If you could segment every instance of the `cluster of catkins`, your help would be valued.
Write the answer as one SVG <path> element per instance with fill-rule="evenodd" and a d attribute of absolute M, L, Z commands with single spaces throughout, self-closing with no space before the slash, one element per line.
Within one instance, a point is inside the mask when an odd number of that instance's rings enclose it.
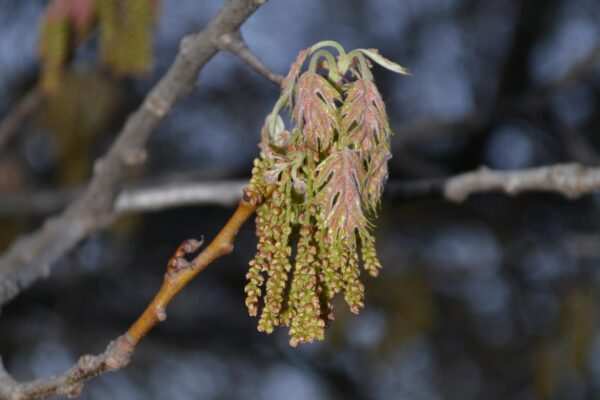
<path fill-rule="evenodd" d="M 389 146 L 390 129 L 383 101 L 370 73 L 371 61 L 399 73 L 408 73 L 404 68 L 382 57 L 374 50 L 359 49 L 346 53 L 337 42 L 326 41 L 301 52 L 281 86 L 282 93 L 272 112 L 267 117 L 262 131 L 261 154 L 255 162 L 250 189 L 266 199 L 257 210 L 256 229 L 258 240 L 257 251 L 247 274 L 246 303 L 250 316 L 259 314 L 259 301 L 264 298 L 257 329 L 270 333 L 279 325 L 290 326 L 290 345 L 323 339 L 327 321 L 333 319 L 332 298 L 341 291 L 351 311 L 357 313 L 363 308 L 364 288 L 359 278 L 361 265 L 371 276 L 376 276 L 381 266 L 377 258 L 369 217 L 375 215 L 387 175 L 387 163 L 391 156 Z M 290 111 L 292 127 L 287 130 L 280 114 L 287 107 Z M 337 57 L 328 51 L 327 47 L 337 49 Z M 308 68 L 302 68 L 308 60 Z"/>

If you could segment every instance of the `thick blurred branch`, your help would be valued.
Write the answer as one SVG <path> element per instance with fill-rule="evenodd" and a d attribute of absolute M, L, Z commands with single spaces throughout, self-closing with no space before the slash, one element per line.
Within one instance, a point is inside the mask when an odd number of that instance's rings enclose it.
<path fill-rule="evenodd" d="M 236 32 L 221 36 L 219 43 L 220 49 L 228 51 L 240 58 L 240 59 L 261 76 L 279 86 L 285 77 L 276 73 L 268 67 L 249 49 L 240 32 Z"/>
<path fill-rule="evenodd" d="M 219 50 L 219 43 L 223 35 L 237 33 L 242 23 L 266 0 L 230 0 L 200 33 L 187 36 L 181 41 L 179 53 L 168 71 L 150 92 L 141 105 L 127 120 L 124 127 L 107 153 L 96 163 L 93 176 L 83 195 L 68 206 L 63 213 L 46 221 L 40 229 L 16 241 L 0 259 L 0 305 L 15 297 L 19 292 L 40 278 L 48 275 L 54 262 L 68 251 L 84 237 L 111 224 L 115 217 L 113 203 L 128 166 L 139 161 L 146 141 L 157 126 L 179 100 L 196 86 L 198 72 Z"/>
<path fill-rule="evenodd" d="M 55 395 L 65 395 L 71 397 L 79 395 L 83 388 L 84 382 L 106 371 L 115 371 L 127 366 L 138 344 L 155 325 L 166 319 L 166 309 L 174 297 L 196 276 L 216 259 L 233 251 L 233 243 L 239 229 L 253 214 L 257 206 L 262 199 L 248 190 L 244 190 L 244 194 L 236 211 L 211 243 L 189 263 L 184 257 L 196 251 L 203 242 L 192 239 L 183 242 L 169 262 L 162 286 L 147 308 L 125 333 L 110 343 L 105 351 L 98 355 L 85 355 L 71 368 L 61 375 L 48 379 L 41 379 L 30 382 L 18 383 L 6 372 L 0 360 L 0 400 L 35 399 L 42 399 Z"/>

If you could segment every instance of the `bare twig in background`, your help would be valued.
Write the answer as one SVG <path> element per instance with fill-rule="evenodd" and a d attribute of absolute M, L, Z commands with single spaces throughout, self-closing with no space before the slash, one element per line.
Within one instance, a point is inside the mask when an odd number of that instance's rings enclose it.
<path fill-rule="evenodd" d="M 41 98 L 41 94 L 37 87 L 28 92 L 9 110 L 0 123 L 0 150 L 4 147 L 12 137 L 15 133 L 16 134 L 26 118 L 32 114 L 39 105 Z"/>
<path fill-rule="evenodd" d="M 384 195 L 386 199 L 393 201 L 407 201 L 431 198 L 437 198 L 456 193 L 458 187 L 462 192 L 468 188 L 464 182 L 468 180 L 469 193 L 496 190 L 515 195 L 514 190 L 523 191 L 542 190 L 566 194 L 572 180 L 577 189 L 577 194 L 583 194 L 600 189 L 594 183 L 600 179 L 600 168 L 587 168 L 574 164 L 560 165 L 513 171 L 493 171 L 484 169 L 455 176 L 405 180 L 392 180 L 387 183 Z M 239 201 L 242 188 L 247 185 L 247 180 L 224 180 L 206 182 L 186 181 L 162 184 L 153 183 L 133 188 L 126 188 L 119 193 L 115 201 L 114 212 L 118 214 L 154 211 L 196 205 L 210 205 L 231 206 Z M 0 216 L 18 217 L 46 215 L 61 209 L 71 200 L 80 194 L 81 190 L 42 190 L 31 193 L 0 194 Z M 541 186 L 539 178 L 547 171 L 561 177 L 570 182 L 557 184 L 548 182 Z M 500 183 L 508 185 L 507 179 L 520 184 L 513 189 L 508 186 L 498 187 Z M 584 186 L 582 186 L 582 174 L 586 176 Z M 453 196 L 445 196 L 450 200 L 458 200 Z M 489 176 L 493 176 L 493 181 L 489 181 Z"/>
<path fill-rule="evenodd" d="M 212 205 L 231 206 L 236 204 L 240 199 L 241 191 L 247 184 L 247 180 L 226 180 L 228 181 L 205 182 L 191 182 L 172 183 L 124 189 L 118 195 L 115 201 L 114 212 L 118 214 L 149 211 L 156 211 L 176 207 L 195 205 Z M 83 189 L 71 189 L 69 190 L 38 190 L 34 192 L 0 194 L 0 216 L 14 217 L 43 216 L 60 211 L 71 201 L 81 195 Z"/>
<path fill-rule="evenodd" d="M 190 262 L 183 257 L 196 251 L 203 243 L 192 239 L 183 242 L 169 262 L 162 286 L 150 304 L 124 335 L 120 336 L 109 344 L 105 352 L 96 356 L 88 355 L 82 356 L 74 366 L 60 376 L 52 378 L 20 383 L 11 378 L 0 363 L 0 400 L 33 399 L 42 399 L 55 395 L 66 395 L 72 397 L 79 395 L 83 388 L 84 382 L 106 371 L 115 371 L 128 365 L 135 348 L 147 333 L 157 324 L 166 319 L 166 308 L 174 297 L 196 276 L 216 259 L 233 251 L 233 243 L 239 229 L 253 214 L 261 199 L 248 190 L 244 190 L 244 194 L 236 211 L 211 243 Z"/>
<path fill-rule="evenodd" d="M 589 74 L 593 70 L 598 67 L 600 59 L 600 41 L 579 61 L 574 63 L 557 81 L 550 85 L 549 90 L 559 90 L 572 84 L 580 80 Z"/>
<path fill-rule="evenodd" d="M 69 250 L 84 237 L 111 224 L 115 217 L 113 203 L 128 165 L 137 162 L 147 140 L 156 127 L 174 106 L 178 100 L 195 87 L 199 71 L 219 50 L 219 42 L 222 36 L 236 32 L 244 21 L 267 0 L 230 0 L 200 33 L 187 36 L 181 41 L 180 49 L 174 62 L 164 76 L 149 93 L 139 108 L 127 120 L 122 130 L 109 150 L 95 165 L 94 174 L 84 194 L 77 200 L 70 204 L 64 212 L 54 218 L 48 219 L 40 229 L 16 241 L 0 258 L 0 305 L 15 297 L 22 289 L 27 287 L 40 278 L 48 275 L 54 262 Z"/>
<path fill-rule="evenodd" d="M 283 76 L 276 73 L 264 64 L 248 47 L 246 43 L 243 39 L 240 32 L 239 31 L 221 36 L 219 40 L 219 49 L 228 51 L 239 57 L 246 64 L 264 78 L 278 85 L 280 85 L 284 78 Z"/>
<path fill-rule="evenodd" d="M 477 192 L 499 191 L 511 195 L 515 195 L 525 191 L 543 191 L 560 193 L 571 199 L 577 198 L 584 194 L 595 191 L 600 190 L 600 168 L 592 168 L 584 167 L 578 164 L 561 164 L 551 166 L 512 171 L 496 171 L 486 168 L 482 168 L 477 171 L 461 174 L 447 180 L 444 184 L 443 194 L 447 199 L 458 202 L 463 201 L 470 195 Z"/>
<path fill-rule="evenodd" d="M 154 211 L 167 208 L 203 204 L 230 206 L 235 204 L 239 201 L 243 188 L 248 184 L 248 180 L 233 181 L 178 184 L 171 184 L 160 187 L 141 189 L 134 189 L 123 191 L 118 197 L 115 203 L 115 211 L 119 213 L 137 212 L 144 211 Z"/>
<path fill-rule="evenodd" d="M 444 198 L 451 201 L 461 202 L 467 199 L 471 194 L 495 191 L 510 195 L 516 195 L 523 192 L 536 191 L 556 193 L 562 194 L 569 198 L 573 199 L 592 192 L 600 191 L 600 167 L 593 168 L 581 166 L 580 164 L 558 164 L 549 166 L 518 170 L 504 171 L 493 170 L 483 167 L 478 170 L 464 173 L 455 176 L 440 178 L 409 180 L 405 181 L 393 180 L 386 185 L 384 196 L 388 201 L 397 202 L 437 198 Z"/>

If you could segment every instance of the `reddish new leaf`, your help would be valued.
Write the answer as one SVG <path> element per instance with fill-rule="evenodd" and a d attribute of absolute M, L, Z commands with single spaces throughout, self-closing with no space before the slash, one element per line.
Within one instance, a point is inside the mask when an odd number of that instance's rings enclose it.
<path fill-rule="evenodd" d="M 342 128 L 346 135 L 345 142 L 353 144 L 363 159 L 366 159 L 368 154 L 376 147 L 380 144 L 387 144 L 388 137 L 390 133 L 390 130 L 385 109 L 385 105 L 377 88 L 371 80 L 362 78 L 352 84 L 348 90 L 346 99 L 341 111 L 343 120 L 342 124 Z"/>
<path fill-rule="evenodd" d="M 357 153 L 348 148 L 334 152 L 316 168 L 316 187 L 320 189 L 315 199 L 320 207 L 323 215 L 324 225 L 331 233 L 333 239 L 354 239 L 355 229 L 361 230 L 366 228 L 367 222 L 361 204 L 361 188 L 365 175 L 362 162 Z"/>
<path fill-rule="evenodd" d="M 298 55 L 294 62 L 291 66 L 288 75 L 284 79 L 281 84 L 281 89 L 283 93 L 291 94 L 292 88 L 293 90 L 293 85 L 296 81 L 301 70 L 302 66 L 308 55 L 309 49 L 303 49 Z"/>
<path fill-rule="evenodd" d="M 305 143 L 309 148 L 324 150 L 330 146 L 333 141 L 335 131 L 338 127 L 338 123 L 336 101 L 341 101 L 341 96 L 333 86 L 323 77 L 314 72 L 308 71 L 301 75 L 298 81 L 295 99 L 294 109 L 292 115 L 297 122 L 298 126 L 303 134 Z"/>
<path fill-rule="evenodd" d="M 380 146 L 372 156 L 370 161 L 363 192 L 363 197 L 366 207 L 370 210 L 375 212 L 379 204 L 384 185 L 388 175 L 388 170 L 387 163 L 392 156 L 387 146 Z"/>
<path fill-rule="evenodd" d="M 50 20 L 63 20 L 63 19 L 71 21 L 77 33 L 87 30 L 90 26 L 94 17 L 95 7 L 96 3 L 95 0 L 55 0 L 48 6 L 47 15 Z"/>

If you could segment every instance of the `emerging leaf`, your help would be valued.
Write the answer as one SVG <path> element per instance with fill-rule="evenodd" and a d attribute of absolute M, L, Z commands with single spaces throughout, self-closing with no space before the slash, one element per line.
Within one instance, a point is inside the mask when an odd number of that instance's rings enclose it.
<path fill-rule="evenodd" d="M 325 226 L 329 228 L 334 240 L 341 238 L 354 239 L 356 229 L 362 230 L 366 228 L 367 222 L 361 206 L 361 188 L 365 175 L 361 160 L 355 152 L 347 148 L 334 152 L 317 167 L 316 187 L 320 188 L 316 198 L 323 216 Z"/>
<path fill-rule="evenodd" d="M 297 122 L 299 129 L 304 135 L 304 140 L 306 145 L 314 150 L 323 150 L 328 148 L 333 141 L 335 132 L 338 128 L 337 108 L 336 101 L 341 101 L 341 96 L 335 88 L 323 77 L 314 72 L 308 71 L 301 75 L 298 81 L 294 108 L 292 116 Z"/>
<path fill-rule="evenodd" d="M 278 153 L 269 147 L 265 147 L 263 154 L 266 160 L 267 160 L 268 170 L 264 172 L 264 180 L 269 184 L 274 184 L 280 181 L 282 174 L 290 169 L 291 164 L 288 159 L 286 155 Z"/>
<path fill-rule="evenodd" d="M 346 135 L 345 142 L 353 144 L 355 148 L 365 160 L 372 150 L 380 144 L 386 145 L 390 131 L 384 104 L 380 94 L 373 81 L 363 78 L 353 83 L 348 90 L 346 100 L 341 110 L 343 120 L 342 128 Z"/>
<path fill-rule="evenodd" d="M 380 146 L 377 152 L 372 157 L 370 161 L 363 193 L 363 198 L 366 206 L 371 212 L 375 212 L 379 204 L 384 185 L 388 175 L 388 170 L 387 163 L 392 156 L 387 146 Z"/>
<path fill-rule="evenodd" d="M 362 53 L 381 66 L 387 69 L 400 74 L 410 75 L 410 70 L 407 68 L 395 63 L 388 59 L 380 55 L 376 49 L 359 49 Z"/>
<path fill-rule="evenodd" d="M 290 70 L 288 74 L 284 79 L 281 84 L 281 89 L 283 93 L 291 94 L 294 85 L 300 73 L 302 67 L 309 53 L 309 49 L 303 49 L 298 55 L 295 61 L 291 64 Z"/>

